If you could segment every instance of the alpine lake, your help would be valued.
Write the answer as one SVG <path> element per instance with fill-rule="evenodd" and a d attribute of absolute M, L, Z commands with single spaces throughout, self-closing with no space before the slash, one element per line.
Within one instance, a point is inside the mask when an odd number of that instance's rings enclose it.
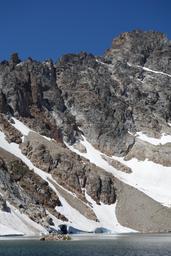
<path fill-rule="evenodd" d="M 142 234 L 108 235 L 73 235 L 71 241 L 41 241 L 37 238 L 19 238 L 15 237 L 11 238 L 7 238 L 3 237 L 0 241 L 0 256 L 171 256 L 171 234 L 167 234 Z"/>

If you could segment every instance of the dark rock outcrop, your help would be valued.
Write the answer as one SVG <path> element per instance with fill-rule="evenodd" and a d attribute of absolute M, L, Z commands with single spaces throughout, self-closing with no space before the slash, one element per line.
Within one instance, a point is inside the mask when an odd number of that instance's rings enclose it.
<path fill-rule="evenodd" d="M 5 133 L 7 141 L 10 142 L 14 142 L 18 144 L 22 142 L 22 138 L 21 140 L 22 135 L 16 128 L 12 126 L 12 125 L 9 121 L 7 117 L 6 119 L 6 116 L 0 113 L 0 129 Z"/>

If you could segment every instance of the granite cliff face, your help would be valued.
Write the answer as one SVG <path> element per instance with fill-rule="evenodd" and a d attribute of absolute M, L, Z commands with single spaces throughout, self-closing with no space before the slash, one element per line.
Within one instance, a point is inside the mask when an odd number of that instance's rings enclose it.
<path fill-rule="evenodd" d="M 1 212 L 8 208 L 6 203 L 15 207 L 25 214 L 36 223 L 51 231 L 55 231 L 61 223 L 81 230 L 92 231 L 100 227 L 117 232 L 126 231 L 122 226 L 142 232 L 171 231 L 171 213 L 168 207 L 171 201 L 171 193 L 167 188 L 171 182 L 170 178 L 171 164 L 170 160 L 171 142 L 171 42 L 160 32 L 145 32 L 136 30 L 131 32 L 122 34 L 113 40 L 111 48 L 106 51 L 103 56 L 96 56 L 83 52 L 76 54 L 69 54 L 62 56 L 58 62 L 54 63 L 50 60 L 39 62 L 29 58 L 22 62 L 15 52 L 9 61 L 1 61 L 0 66 L 0 177 Z M 79 220 L 73 221 L 65 207 L 70 207 L 78 213 L 77 218 L 86 218 L 88 224 L 81 225 Z M 110 221 L 106 221 L 112 212 L 114 217 Z M 161 183 L 159 178 L 163 170 Z M 113 212 L 109 209 L 113 206 Z M 141 215 L 144 215 L 143 223 Z"/>

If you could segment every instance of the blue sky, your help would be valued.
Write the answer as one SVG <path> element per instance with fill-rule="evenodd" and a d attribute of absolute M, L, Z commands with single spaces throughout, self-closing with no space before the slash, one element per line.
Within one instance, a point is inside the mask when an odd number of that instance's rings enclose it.
<path fill-rule="evenodd" d="M 56 59 L 65 53 L 77 53 L 83 50 L 98 55 L 103 54 L 106 48 L 110 48 L 112 38 L 123 32 L 139 28 L 145 30 L 157 30 L 165 33 L 171 39 L 171 0 L 79 0 L 0 0 L 0 60 L 7 59 L 12 52 L 18 52 L 22 59 L 24 59 L 30 56 L 36 59 L 41 60 L 49 58 Z"/>

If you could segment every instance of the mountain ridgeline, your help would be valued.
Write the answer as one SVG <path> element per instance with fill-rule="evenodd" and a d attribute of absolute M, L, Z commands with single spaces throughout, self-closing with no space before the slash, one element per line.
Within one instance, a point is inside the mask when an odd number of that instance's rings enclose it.
<path fill-rule="evenodd" d="M 113 40 L 111 48 L 106 51 L 103 56 L 96 56 L 83 52 L 76 54 L 67 54 L 63 56 L 55 63 L 51 60 L 40 62 L 29 58 L 24 61 L 20 60 L 17 53 L 12 54 L 9 61 L 1 61 L 0 66 L 0 214 L 0 224 L 7 228 L 9 223 L 4 220 L 17 211 L 21 222 L 24 215 L 27 228 L 11 226 L 13 228 L 10 234 L 15 234 L 15 231 L 25 234 L 36 234 L 48 232 L 57 232 L 62 225 L 66 225 L 68 232 L 88 231 L 93 232 L 130 232 L 134 231 L 145 232 L 167 232 L 171 230 L 171 191 L 169 187 L 171 181 L 171 43 L 163 33 L 149 31 L 145 32 L 137 30 L 124 33 Z"/>

